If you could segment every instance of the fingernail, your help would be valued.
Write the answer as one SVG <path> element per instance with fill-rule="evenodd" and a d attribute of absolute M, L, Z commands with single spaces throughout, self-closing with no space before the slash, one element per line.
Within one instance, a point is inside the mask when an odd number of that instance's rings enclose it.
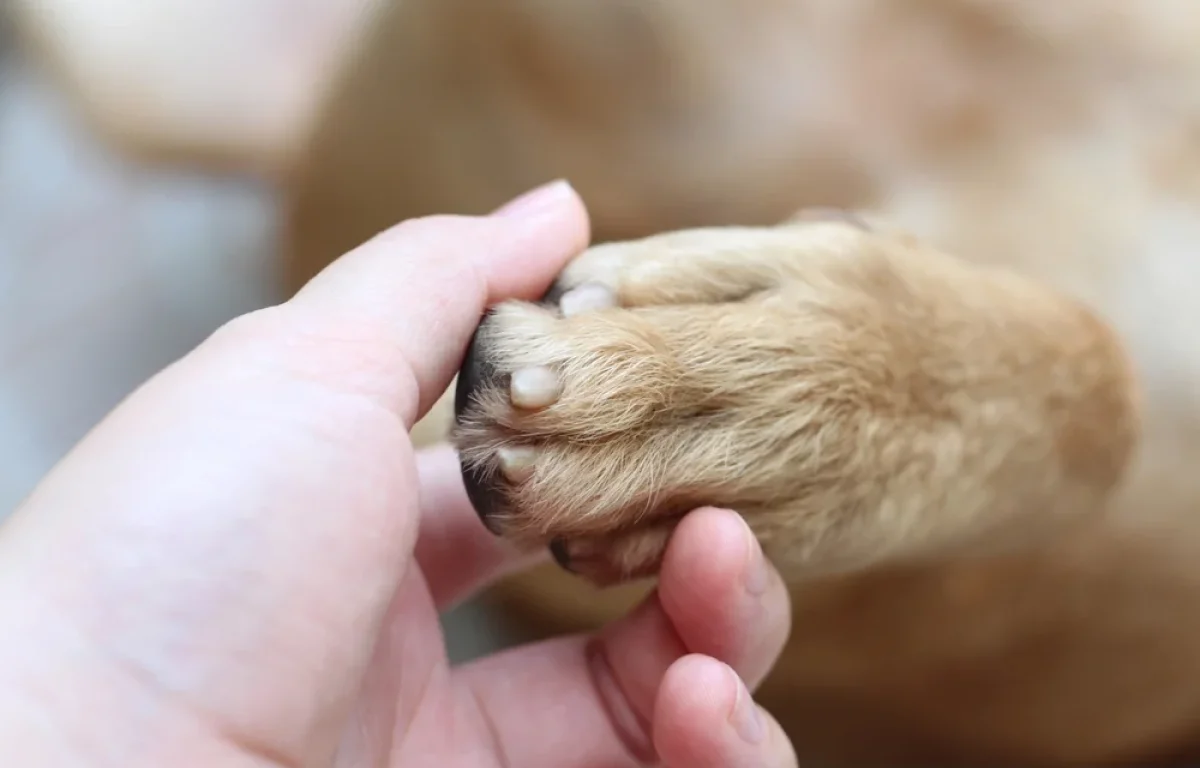
<path fill-rule="evenodd" d="M 763 596 L 769 585 L 769 577 L 768 566 L 760 544 L 747 525 L 748 539 L 748 551 L 744 587 L 749 594 L 755 597 Z"/>
<path fill-rule="evenodd" d="M 729 716 L 729 721 L 731 725 L 742 739 L 749 744 L 759 744 L 765 736 L 765 728 L 758 705 L 754 702 L 745 685 L 731 669 L 728 673 L 734 677 L 737 689 L 734 705 Z"/>
<path fill-rule="evenodd" d="M 566 180 L 558 180 L 546 184 L 529 191 L 506 203 L 492 213 L 496 216 L 510 218 L 517 218 L 535 215 L 558 204 L 573 191 L 571 186 Z"/>

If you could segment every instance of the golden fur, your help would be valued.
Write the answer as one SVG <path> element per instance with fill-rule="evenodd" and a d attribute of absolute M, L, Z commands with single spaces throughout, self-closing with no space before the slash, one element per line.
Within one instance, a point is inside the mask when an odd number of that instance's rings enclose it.
<path fill-rule="evenodd" d="M 562 319 L 543 306 L 505 304 L 485 327 L 479 348 L 502 374 L 536 363 L 560 372 L 562 397 L 538 413 L 512 409 L 500 378 L 481 388 L 456 437 L 472 462 L 494 469 L 494 448 L 525 442 L 538 448 L 533 477 L 507 486 L 502 528 L 514 538 L 541 543 L 562 536 L 573 566 L 599 582 L 651 570 L 674 515 L 701 502 L 730 505 L 744 513 L 793 586 L 795 628 L 780 671 L 787 693 L 772 706 L 795 740 L 802 764 L 1058 765 L 1200 760 L 1200 303 L 1193 295 L 1200 284 L 1200 5 L 1169 0 L 795 0 L 730 1 L 405 0 L 387 8 L 327 106 L 292 214 L 293 284 L 395 219 L 448 210 L 481 213 L 537 182 L 566 175 L 589 203 L 599 242 L 563 273 L 564 288 L 591 281 L 611 285 L 623 306 Z M 869 227 L 809 218 L 775 227 L 793 211 L 815 204 L 863 209 Z M 447 402 L 425 424 L 445 428 Z"/>
<path fill-rule="evenodd" d="M 1084 309 L 1039 285 L 993 269 L 973 268 L 898 237 L 879 236 L 840 222 L 805 222 L 779 228 L 690 230 L 593 248 L 568 267 L 560 282 L 562 290 L 585 284 L 611 286 L 621 307 L 561 317 L 553 309 L 503 303 L 483 326 L 479 343 L 496 380 L 472 393 L 476 404 L 463 414 L 454 437 L 468 463 L 492 467 L 500 446 L 531 445 L 537 453 L 534 475 L 506 487 L 507 508 L 495 522 L 513 539 L 576 538 L 634 529 L 594 551 L 626 560 L 629 547 L 651 555 L 639 540 L 699 504 L 723 505 L 741 511 L 790 580 L 857 570 L 982 543 L 991 550 L 1005 531 L 1018 531 L 1021 545 L 1045 528 L 1097 513 L 1124 471 L 1134 440 L 1131 376 L 1115 337 Z M 533 411 L 514 408 L 503 384 L 515 369 L 536 366 L 554 369 L 566 385 L 554 404 Z M 654 571 L 658 561 L 625 562 L 611 575 L 621 579 Z"/>

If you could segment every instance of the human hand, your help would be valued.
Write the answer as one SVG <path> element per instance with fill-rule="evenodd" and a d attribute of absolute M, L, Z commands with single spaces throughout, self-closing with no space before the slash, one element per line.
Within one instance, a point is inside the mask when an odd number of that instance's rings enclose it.
<path fill-rule="evenodd" d="M 485 218 L 435 217 L 403 223 L 337 261 L 289 302 L 236 319 L 138 390 L 74 449 L 0 530 L 0 751 L 13 765 L 384 766 L 623 766 L 654 762 L 677 767 L 795 765 L 792 750 L 776 722 L 754 705 L 741 680 L 757 685 L 779 653 L 788 631 L 787 592 L 738 515 L 700 509 L 683 520 L 667 552 L 659 587 L 641 607 L 595 636 L 557 639 L 449 668 L 437 613 L 523 561 L 484 530 L 466 500 L 454 451 L 444 447 L 414 453 L 408 430 L 448 386 L 485 305 L 505 298 L 536 298 L 589 237 L 586 213 L 569 186 L 552 184 Z"/>

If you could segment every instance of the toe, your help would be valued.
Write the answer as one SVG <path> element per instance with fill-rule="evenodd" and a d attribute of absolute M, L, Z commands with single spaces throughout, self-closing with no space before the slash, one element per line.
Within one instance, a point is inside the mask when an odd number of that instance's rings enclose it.
<path fill-rule="evenodd" d="M 617 305 L 616 297 L 611 288 L 597 283 L 588 283 L 572 289 L 563 294 L 559 301 L 559 307 L 564 317 L 569 317 L 586 312 L 603 310 Z"/>
<path fill-rule="evenodd" d="M 572 562 L 569 547 L 565 539 L 559 537 L 551 540 L 548 546 L 550 552 L 555 562 L 564 570 L 569 572 L 573 572 L 571 562 Z"/>
<path fill-rule="evenodd" d="M 501 471 L 505 478 L 511 482 L 517 483 L 527 481 L 533 474 L 535 465 L 536 453 L 534 449 L 526 446 L 502 446 L 497 451 L 497 458 Z"/>
<path fill-rule="evenodd" d="M 510 382 L 510 400 L 515 407 L 527 410 L 534 410 L 544 408 L 554 403 L 562 393 L 562 384 L 556 372 L 544 366 L 534 366 L 516 370 L 512 374 Z"/>
<path fill-rule="evenodd" d="M 653 576 L 659 571 L 666 546 L 675 525 L 673 520 L 622 533 L 571 538 L 560 536 L 550 540 L 548 547 L 556 563 L 566 571 L 582 577 L 596 587 L 605 587 Z"/>

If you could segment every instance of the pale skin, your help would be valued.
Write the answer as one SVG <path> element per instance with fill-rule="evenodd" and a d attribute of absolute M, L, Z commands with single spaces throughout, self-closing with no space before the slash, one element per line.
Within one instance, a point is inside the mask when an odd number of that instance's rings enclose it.
<path fill-rule="evenodd" d="M 377 766 L 791 766 L 796 758 L 775 721 L 753 703 L 750 693 L 771 667 L 788 634 L 789 607 L 782 582 L 737 514 L 713 508 L 687 515 L 670 541 L 657 589 L 644 605 L 595 636 L 560 639 L 449 668 L 437 614 L 503 573 L 527 562 L 483 529 L 465 496 L 455 454 L 446 446 L 415 452 L 408 431 L 449 384 L 484 305 L 511 298 L 535 298 L 588 239 L 587 213 L 569 186 L 548 186 L 484 218 L 437 217 L 405 223 L 343 257 L 287 303 L 236 320 L 136 392 L 78 445 L 0 529 L 0 738 L 6 757 L 18 765 Z"/>

